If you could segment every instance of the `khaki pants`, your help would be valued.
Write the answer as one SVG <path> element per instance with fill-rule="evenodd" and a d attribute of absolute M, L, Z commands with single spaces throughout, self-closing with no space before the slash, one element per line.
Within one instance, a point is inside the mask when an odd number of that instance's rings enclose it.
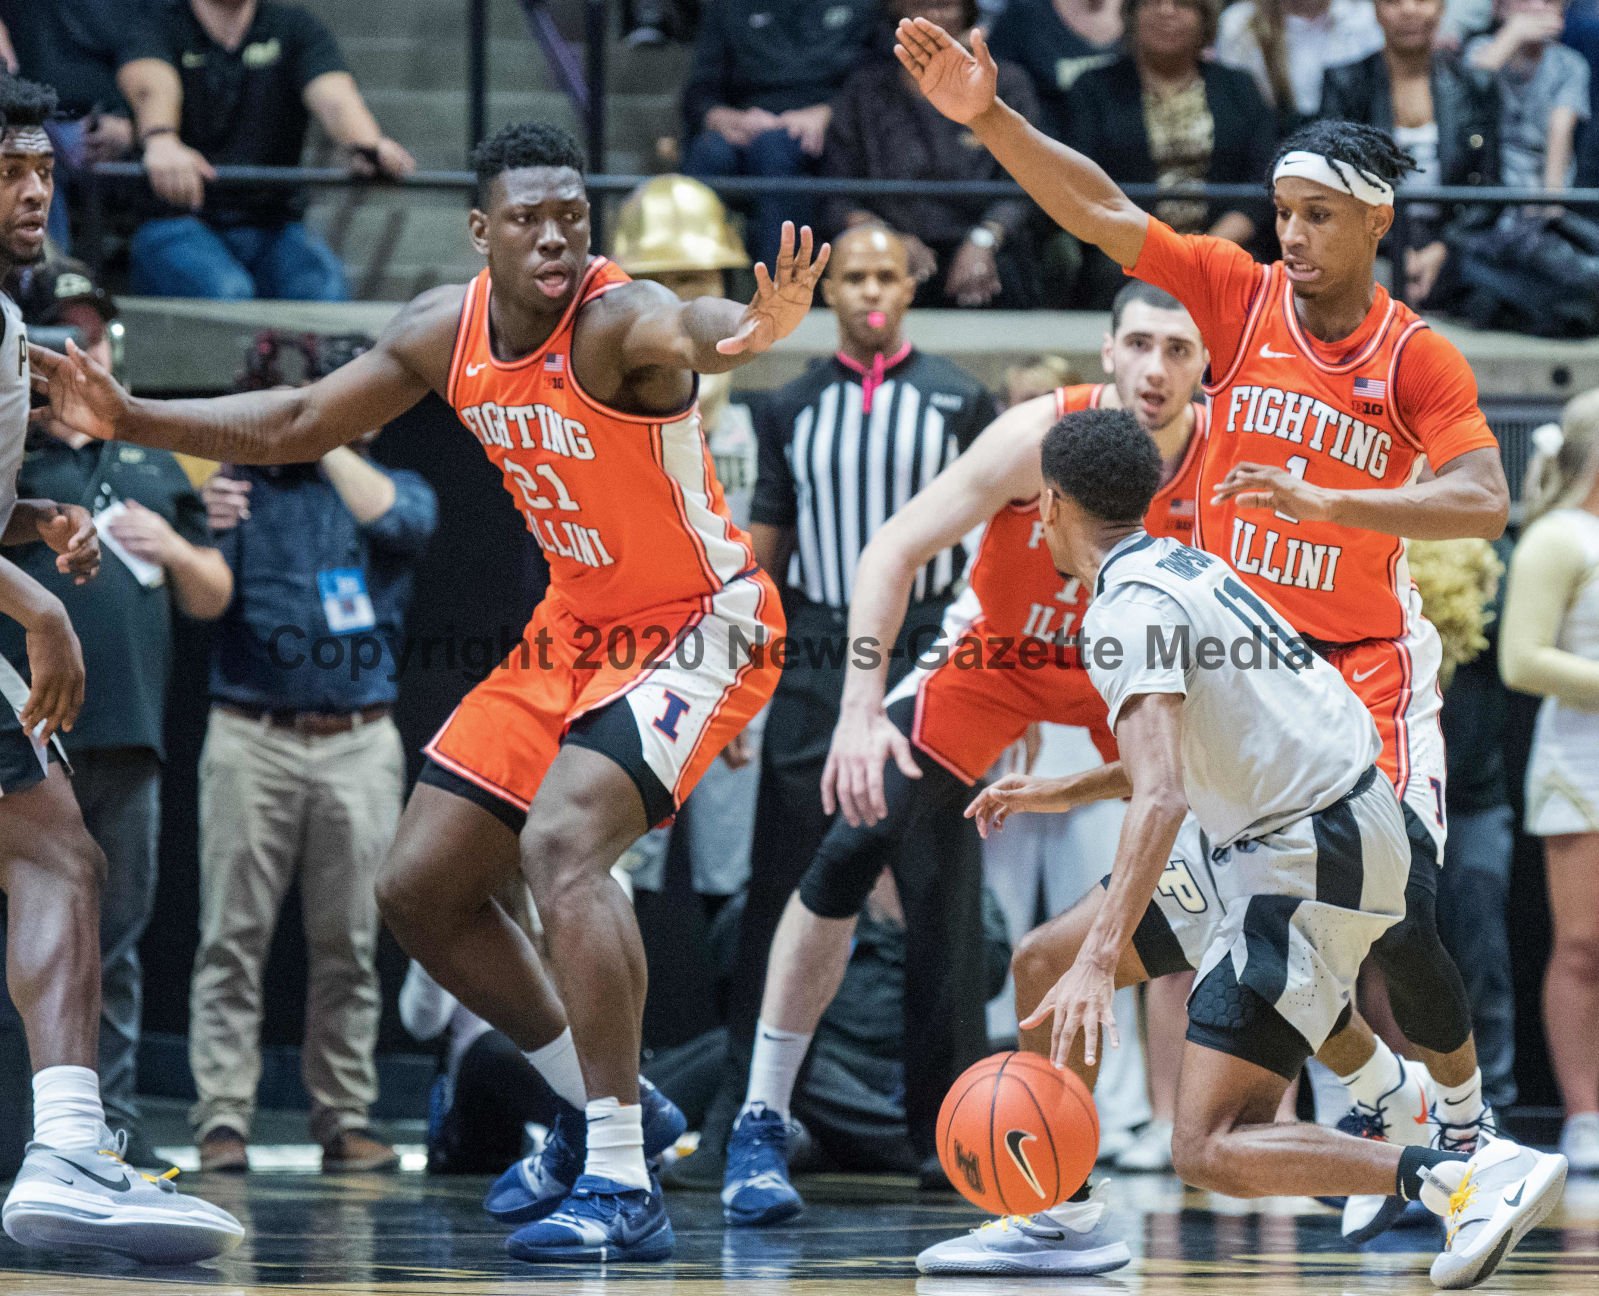
<path fill-rule="evenodd" d="M 374 956 L 379 923 L 374 890 L 376 872 L 394 836 L 404 793 L 404 753 L 398 731 L 387 717 L 340 735 L 311 738 L 212 708 L 199 770 L 200 938 L 191 985 L 190 1061 L 199 1099 L 190 1114 L 197 1140 L 221 1125 L 249 1135 L 261 1069 L 260 1036 L 263 974 L 283 899 L 294 877 L 300 876 L 309 967 L 301 1075 L 311 1099 L 311 1134 L 324 1145 L 342 1130 L 364 1127 L 377 1091 L 374 1052 L 381 1006 Z"/>

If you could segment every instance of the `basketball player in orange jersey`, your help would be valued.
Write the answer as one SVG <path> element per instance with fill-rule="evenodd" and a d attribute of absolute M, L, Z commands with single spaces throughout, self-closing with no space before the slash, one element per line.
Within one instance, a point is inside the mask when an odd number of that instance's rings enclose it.
<path fill-rule="evenodd" d="M 608 871 L 631 841 L 672 814 L 710 762 L 773 692 L 778 667 L 751 645 L 784 629 L 775 587 L 753 562 L 747 536 L 730 522 L 697 421 L 695 373 L 731 370 L 765 350 L 802 320 L 829 252 L 787 226 L 775 275 L 757 266 L 757 294 L 747 307 L 714 297 L 686 302 L 590 253 L 590 212 L 578 148 L 567 133 L 540 123 L 508 125 L 476 151 L 480 203 L 468 218 L 472 242 L 489 264 L 470 284 L 433 288 L 404 307 L 373 350 L 307 388 L 172 403 L 134 399 L 75 346 L 65 357 L 33 348 L 57 417 L 86 432 L 238 463 L 310 462 L 438 392 L 482 443 L 549 559 L 552 582 L 517 651 L 467 696 L 427 747 L 428 762 L 378 883 L 382 913 L 403 946 L 456 998 L 528 1051 L 559 1093 L 587 1111 L 586 1161 L 566 1147 L 572 1181 L 507 1243 L 512 1255 L 531 1261 L 662 1260 L 674 1246 L 659 1189 L 646 1168 L 637 1072 L 647 972 L 631 905 Z M 526 937 L 490 897 L 517 864 L 519 856 L 545 925 L 558 999 Z"/>
<path fill-rule="evenodd" d="M 893 643 L 901 630 L 916 571 L 936 554 L 983 527 L 967 571 L 968 589 L 948 609 L 939 641 L 885 698 L 887 664 L 856 653 L 848 666 L 841 709 L 821 783 L 824 807 L 840 812 L 785 910 L 769 958 L 746 1100 L 730 1141 L 723 1197 L 725 1219 L 733 1225 L 770 1225 L 796 1214 L 802 1203 L 787 1175 L 786 1124 L 792 1091 L 813 1033 L 843 979 L 858 912 L 912 819 L 956 811 L 994 762 L 1033 722 L 1044 721 L 1089 729 L 1105 760 L 1117 758 L 1105 708 L 1071 646 L 1089 593 L 1080 581 L 1059 575 L 1046 547 L 1037 503 L 1043 487 L 1038 450 L 1047 432 L 1068 410 L 1127 408 L 1157 442 L 1166 476 L 1145 519 L 1152 532 L 1189 539 L 1208 409 L 1192 400 L 1207 362 L 1197 328 L 1186 310 L 1166 292 L 1134 281 L 1118 294 L 1101 358 L 1114 383 L 1066 387 L 1016 406 L 990 425 L 962 455 L 883 525 L 860 556 L 849 616 L 850 643 Z"/>
<path fill-rule="evenodd" d="M 1404 1063 L 1378 1041 L 1336 1035 L 1320 1055 L 1344 1080 L 1355 1102 L 1343 1129 L 1411 1142 L 1429 1130 L 1436 1147 L 1470 1151 L 1493 1122 L 1483 1102 L 1465 989 L 1437 934 L 1434 905 L 1445 828 L 1437 634 L 1424 620 L 1405 566 L 1404 538 L 1497 537 L 1506 525 L 1508 494 L 1494 438 L 1477 406 L 1475 382 L 1462 356 L 1373 280 L 1376 249 L 1393 222 L 1393 188 L 1414 163 L 1382 132 L 1344 122 L 1316 122 L 1286 143 L 1269 178 L 1284 261 L 1262 267 L 1234 245 L 1201 236 L 1182 237 L 1134 205 L 1092 160 L 1036 132 L 995 97 L 995 66 L 979 33 L 970 54 L 940 28 L 921 19 L 900 23 L 897 55 L 937 109 L 966 124 L 1061 227 L 1101 249 L 1134 275 L 1169 290 L 1191 309 L 1212 357 L 1214 425 L 1201 471 L 1197 543 L 1223 556 L 1338 668 L 1372 714 L 1384 743 L 1380 764 L 1401 797 L 1413 853 L 1406 914 L 1372 949 L 1387 978 L 1395 1019 L 1426 1065 Z M 1361 1242 L 1387 1227 L 1403 1207 L 1393 1198 L 1349 1202 L 1344 1235 Z"/>

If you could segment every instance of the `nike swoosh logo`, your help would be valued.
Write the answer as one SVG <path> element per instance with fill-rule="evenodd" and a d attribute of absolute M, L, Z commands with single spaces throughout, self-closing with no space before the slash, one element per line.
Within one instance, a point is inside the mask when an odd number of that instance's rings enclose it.
<path fill-rule="evenodd" d="M 1445 1098 L 1443 1101 L 1446 1106 L 1452 1106 L 1461 1105 L 1470 1100 L 1469 1096 L 1457 1100 L 1453 1100 Z"/>
<path fill-rule="evenodd" d="M 1269 360 L 1274 359 L 1293 359 L 1297 358 L 1295 353 L 1289 353 L 1273 351 L 1268 344 L 1263 344 L 1259 352 L 1260 358 Z"/>
<path fill-rule="evenodd" d="M 1351 677 L 1352 681 L 1356 683 L 1362 682 L 1374 674 L 1381 669 L 1380 665 L 1369 668 L 1363 672 L 1354 672 Z"/>
<path fill-rule="evenodd" d="M 1418 1088 L 1421 1094 L 1422 1112 L 1420 1116 L 1413 1118 L 1414 1123 L 1421 1125 L 1426 1125 L 1430 1118 L 1430 1110 L 1424 1085 L 1418 1080 Z"/>
<path fill-rule="evenodd" d="M 1525 1181 L 1519 1184 L 1513 1197 L 1508 1195 L 1504 1197 L 1505 1204 L 1512 1207 L 1517 1207 L 1521 1202 L 1525 1188 Z"/>
<path fill-rule="evenodd" d="M 96 1183 L 111 1191 L 122 1192 L 130 1191 L 130 1183 L 125 1174 L 119 1183 L 102 1177 L 83 1166 L 64 1157 L 57 1157 L 63 1162 Z"/>
<path fill-rule="evenodd" d="M 466 366 L 466 374 L 468 378 L 473 377 L 484 368 L 487 367 L 485 363 L 474 364 L 468 363 Z"/>
<path fill-rule="evenodd" d="M 1005 1143 L 1010 1156 L 1036 1195 L 1043 1197 L 1042 1188 L 1026 1156 L 1024 1144 L 1036 1140 L 1036 1135 L 1020 1129 L 1011 1129 L 1005 1136 Z"/>

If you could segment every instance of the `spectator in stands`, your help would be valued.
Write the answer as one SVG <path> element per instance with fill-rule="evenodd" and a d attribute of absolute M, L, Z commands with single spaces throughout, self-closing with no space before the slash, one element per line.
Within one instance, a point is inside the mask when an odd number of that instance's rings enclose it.
<path fill-rule="evenodd" d="M 821 155 L 831 113 L 829 102 L 867 51 L 882 22 L 879 0 L 709 0 L 702 14 L 692 67 L 682 96 L 687 151 L 683 170 L 701 179 L 730 176 L 789 177 L 810 173 Z M 796 194 L 773 193 L 753 200 L 749 240 L 755 259 L 772 264 L 778 251 L 782 222 L 814 223 L 813 205 Z"/>
<path fill-rule="evenodd" d="M 1216 38 L 1215 0 L 1124 0 L 1129 48 L 1115 63 L 1082 74 L 1068 98 L 1069 144 L 1099 162 L 1118 183 L 1157 183 L 1176 190 L 1205 183 L 1257 183 L 1268 168 L 1276 146 L 1270 115 L 1248 74 L 1204 59 L 1203 52 Z M 1174 197 L 1153 204 L 1152 212 L 1182 233 L 1207 233 L 1245 246 L 1270 230 L 1266 203 L 1210 203 L 1199 197 Z M 1126 280 L 1119 269 L 1095 249 L 1086 249 L 1076 305 L 1086 309 L 1106 309 Z"/>
<path fill-rule="evenodd" d="M 1444 0 L 1376 0 L 1375 11 L 1385 38 L 1385 48 L 1359 61 L 1328 69 L 1321 101 L 1324 115 L 1383 128 L 1417 161 L 1417 169 L 1403 183 L 1418 186 L 1498 185 L 1499 181 L 1499 98 L 1494 76 L 1437 43 Z M 1494 222 L 1495 209 L 1475 206 L 1448 208 L 1414 203 L 1407 208 L 1405 263 L 1408 301 L 1413 305 L 1425 304 L 1448 258 L 1450 237 Z"/>
<path fill-rule="evenodd" d="M 149 0 L 75 0 L 69 3 L 41 3 L 37 0 L 0 0 L 0 62 L 56 89 L 62 117 L 48 127 L 56 152 L 56 195 L 50 211 L 49 237 L 63 254 L 70 246 L 67 197 L 76 171 L 89 164 L 126 158 L 133 145 L 133 128 L 116 82 L 119 46 L 131 20 L 136 20 Z"/>
<path fill-rule="evenodd" d="M 1030 77 L 1043 115 L 1038 124 L 1058 138 L 1067 138 L 1067 95 L 1081 73 L 1111 63 L 1119 52 L 1123 31 L 1122 7 L 1113 0 L 1011 0 L 995 23 L 988 42 L 995 59 L 1019 64 Z"/>
<path fill-rule="evenodd" d="M 1577 1173 L 1599 1173 L 1599 982 L 1599 694 L 1599 389 L 1578 396 L 1566 405 L 1560 424 L 1537 432 L 1538 451 L 1527 477 L 1527 502 L 1532 518 L 1512 557 L 1501 641 L 1501 669 L 1510 688 L 1543 695 L 1526 776 L 1526 832 L 1543 839 L 1553 944 L 1544 984 L 1544 1023 L 1550 1058 L 1567 1114 L 1559 1148 Z"/>
<path fill-rule="evenodd" d="M 347 151 L 353 173 L 397 178 L 414 171 L 415 161 L 401 145 L 381 133 L 331 35 L 307 10 L 270 0 L 170 0 L 134 25 L 125 40 L 118 82 L 131 106 L 156 206 L 133 237 L 131 279 L 135 292 L 169 296 L 338 300 L 347 296 L 345 274 L 335 254 L 303 221 L 307 195 L 297 188 L 211 188 L 216 168 L 231 165 L 298 166 L 310 121 L 313 115 L 336 145 Z"/>
<path fill-rule="evenodd" d="M 916 305 L 1021 308 L 1036 304 L 1038 295 L 1028 218 L 1036 209 L 1021 195 L 997 200 L 896 196 L 832 198 L 824 202 L 823 225 L 829 233 L 874 219 L 895 229 L 905 244 L 918 285 Z M 841 177 L 951 181 L 1004 180 L 1003 168 L 966 128 L 945 118 L 922 96 L 909 73 L 889 54 L 874 54 L 855 70 L 833 102 L 823 158 L 824 172 Z M 897 18 L 923 17 L 951 31 L 968 31 L 977 16 L 972 0 L 894 0 L 891 9 Z M 1022 115 L 1036 122 L 1039 111 L 1030 81 L 1020 66 L 1004 61 L 999 66 L 1000 94 Z"/>
<path fill-rule="evenodd" d="M 235 579 L 235 596 L 217 630 L 211 678 L 212 707 L 199 772 L 201 935 L 191 986 L 190 1059 L 199 1099 L 191 1113 L 203 1169 L 244 1171 L 261 1061 L 262 977 L 283 898 L 298 876 L 310 964 L 301 1066 L 324 1171 L 396 1168 L 395 1152 L 368 1129 L 368 1111 L 377 1094 L 374 1055 L 381 999 L 374 961 L 379 922 L 374 893 L 376 871 L 393 838 L 405 789 L 405 756 L 390 713 L 396 694 L 394 662 L 418 558 L 436 524 L 435 495 L 418 474 L 377 466 L 355 447 L 339 447 L 316 463 L 227 470 L 240 485 L 206 488 L 214 520 L 231 505 L 238 521 L 218 539 Z M 318 377 L 370 344 L 365 340 L 326 338 L 309 359 L 307 379 Z M 267 334 L 251 358 L 250 385 L 281 383 L 276 335 Z"/>
<path fill-rule="evenodd" d="M 758 769 L 756 762 L 764 711 L 722 751 L 678 813 L 673 824 L 651 830 L 622 856 L 636 891 L 657 892 L 664 890 L 667 854 L 674 836 L 687 848 L 694 890 L 703 900 L 709 917 L 748 881 Z M 702 183 L 678 174 L 654 177 L 629 195 L 618 214 L 612 257 L 630 276 L 658 281 L 685 300 L 728 295 L 727 271 L 748 269 L 751 261 L 718 196 Z M 732 398 L 732 373 L 699 376 L 700 421 L 733 521 L 747 528 L 756 468 L 756 434 L 749 404 Z"/>
<path fill-rule="evenodd" d="M 78 502 L 91 510 L 101 525 L 104 559 L 97 579 L 81 585 L 57 569 L 56 554 L 41 542 L 7 550 L 7 558 L 62 600 L 80 638 L 86 669 L 85 703 L 70 737 L 74 790 L 88 828 L 108 859 L 100 909 L 101 1009 L 98 1068 L 108 1124 L 128 1131 L 127 1161 L 140 1167 L 158 1164 L 141 1128 L 136 1079 L 142 1008 L 142 974 L 138 950 L 155 902 L 166 692 L 172 656 L 172 609 L 207 621 L 221 615 L 232 593 L 232 574 L 211 541 L 200 496 L 170 452 L 96 441 L 47 419 L 25 456 L 17 482 L 18 495 Z M 29 326 L 73 326 L 89 355 L 109 369 L 114 361 L 107 328 L 118 309 L 80 263 L 59 259 L 34 272 L 20 303 Z M 0 617 L 0 649 L 13 662 L 27 662 L 21 625 Z"/>
<path fill-rule="evenodd" d="M 1216 58 L 1223 64 L 1249 72 L 1267 104 L 1277 111 L 1279 132 L 1285 134 L 1319 113 L 1325 69 L 1359 60 L 1383 48 L 1383 35 L 1370 0 L 1239 0 L 1222 14 L 1216 41 Z"/>
<path fill-rule="evenodd" d="M 1468 44 L 1466 53 L 1473 65 L 1497 77 L 1501 102 L 1500 137 L 1502 183 L 1509 187 L 1565 189 L 1573 182 L 1577 126 L 1591 117 L 1589 68 L 1582 56 L 1558 41 L 1564 28 L 1565 0 L 1498 0 L 1501 25 L 1492 36 L 1480 36 Z"/>

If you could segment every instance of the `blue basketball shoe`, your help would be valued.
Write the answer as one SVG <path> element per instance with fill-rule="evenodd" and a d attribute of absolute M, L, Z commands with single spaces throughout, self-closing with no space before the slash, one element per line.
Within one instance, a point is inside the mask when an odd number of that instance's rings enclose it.
<path fill-rule="evenodd" d="M 649 1190 L 638 1190 L 602 1177 L 582 1175 L 555 1211 L 544 1218 L 524 1225 L 509 1237 L 505 1246 L 510 1257 L 530 1263 L 638 1262 L 666 1260 L 673 1252 L 675 1240 L 658 1180 L 652 1175 Z"/>
<path fill-rule="evenodd" d="M 737 1226 L 763 1226 L 783 1222 L 801 1213 L 803 1201 L 789 1180 L 787 1158 L 788 1127 L 783 1115 L 759 1103 L 742 1113 L 731 1134 L 727 1150 L 727 1164 L 722 1195 L 725 1222 Z"/>
<path fill-rule="evenodd" d="M 493 1183 L 484 1201 L 485 1210 L 500 1223 L 520 1225 L 546 1217 L 561 1205 L 582 1173 L 586 1154 L 586 1113 L 564 1103 L 541 1153 L 516 1162 Z M 651 1083 L 639 1077 L 645 1158 L 652 1161 L 681 1137 L 688 1123 L 680 1109 Z"/>

